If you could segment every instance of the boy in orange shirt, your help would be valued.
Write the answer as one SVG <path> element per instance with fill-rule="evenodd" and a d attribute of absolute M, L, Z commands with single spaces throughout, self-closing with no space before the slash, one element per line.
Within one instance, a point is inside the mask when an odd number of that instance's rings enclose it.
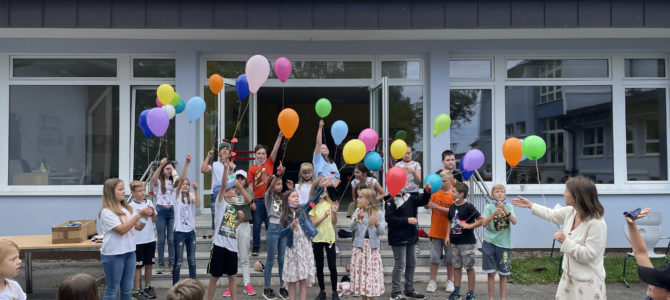
<path fill-rule="evenodd" d="M 442 184 L 441 190 L 431 195 L 430 201 L 426 207 L 428 209 L 432 209 L 431 222 L 431 227 L 429 232 L 429 236 L 431 241 L 430 246 L 430 280 L 425 291 L 432 293 L 436 291 L 437 287 L 436 278 L 439 265 L 444 257 L 447 266 L 448 276 L 448 280 L 446 286 L 446 292 L 451 292 L 454 290 L 453 277 L 453 267 L 451 263 L 451 252 L 449 246 L 445 245 L 446 232 L 448 223 L 448 217 L 449 208 L 454 202 L 452 198 L 451 191 L 454 178 L 452 174 L 449 170 L 443 170 L 440 174 L 443 183 Z"/>

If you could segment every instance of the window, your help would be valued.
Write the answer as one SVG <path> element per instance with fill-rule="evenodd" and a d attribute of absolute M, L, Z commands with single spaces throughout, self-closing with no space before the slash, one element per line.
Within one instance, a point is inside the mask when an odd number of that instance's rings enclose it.
<path fill-rule="evenodd" d="M 633 78 L 636 77 L 665 77 L 665 59 L 625 59 L 625 77 Z"/>
<path fill-rule="evenodd" d="M 151 162 L 166 157 L 171 160 L 177 159 L 175 156 L 175 120 L 170 120 L 170 124 L 166 132 L 162 138 L 154 136 L 150 138 L 145 137 L 139 125 L 138 119 L 140 114 L 146 109 L 151 109 L 156 107 L 156 88 L 145 89 L 134 89 L 135 97 L 134 130 L 133 179 L 140 180 L 142 176 Z"/>
<path fill-rule="evenodd" d="M 381 66 L 382 72 L 382 76 L 386 76 L 392 79 L 421 79 L 420 75 L 421 73 L 421 61 L 382 61 Z"/>
<path fill-rule="evenodd" d="M 449 62 L 449 72 L 450 78 L 455 79 L 490 79 L 492 76 L 492 69 L 490 60 L 453 60 Z"/>
<path fill-rule="evenodd" d="M 583 145 L 583 156 L 600 156 L 604 154 L 604 127 L 597 127 L 593 128 L 584 128 Z"/>
<path fill-rule="evenodd" d="M 368 79 L 372 77 L 372 61 L 292 61 L 292 71 L 288 79 L 350 79 L 363 78 Z M 207 61 L 207 77 L 216 73 L 225 78 L 236 78 L 240 75 L 245 73 L 246 61 Z M 273 69 L 271 67 L 269 78 L 276 79 Z M 412 67 L 408 65 L 404 71 L 412 71 Z M 400 76 L 401 70 L 393 74 Z M 270 66 L 275 62 L 270 61 Z"/>
<path fill-rule="evenodd" d="M 117 77 L 117 60 L 112 58 L 108 59 L 92 58 L 94 59 L 75 59 L 69 58 L 57 59 L 51 58 L 47 59 L 27 58 L 14 58 L 12 66 L 13 73 L 13 77 Z"/>
<path fill-rule="evenodd" d="M 632 127 L 641 129 L 635 131 L 643 133 L 641 138 L 630 139 L 638 153 L 644 151 L 644 155 L 628 156 L 627 161 L 628 181 L 640 181 L 668 180 L 667 169 L 667 143 L 666 88 L 628 88 L 625 90 L 626 96 L 626 124 Z"/>
<path fill-rule="evenodd" d="M 545 129 L 543 133 L 545 140 L 546 145 L 545 162 L 552 164 L 563 164 L 564 160 L 564 130 L 558 127 L 558 118 L 545 118 Z"/>
<path fill-rule="evenodd" d="M 550 60 L 519 60 L 507 60 L 507 74 L 508 78 L 541 78 L 545 79 L 556 78 L 605 78 L 609 76 L 608 59 L 572 59 Z"/>
<path fill-rule="evenodd" d="M 468 151 L 472 149 L 480 149 L 484 154 L 485 160 L 483 165 L 479 170 L 485 180 L 491 180 L 492 160 L 493 147 L 492 138 L 492 91 L 488 89 L 451 89 L 450 94 L 450 114 L 452 121 L 450 129 L 451 150 L 455 152 L 458 161 Z"/>
<path fill-rule="evenodd" d="M 133 59 L 133 77 L 142 78 L 174 78 L 176 73 L 175 59 Z"/>
<path fill-rule="evenodd" d="M 59 86 L 27 86 L 15 85 L 10 87 L 9 112 L 9 167 L 8 172 L 10 185 L 101 185 L 107 178 L 119 176 L 119 88 L 115 86 L 91 86 L 81 85 Z"/>
<path fill-rule="evenodd" d="M 540 103 L 546 103 L 556 101 L 561 101 L 563 96 L 562 95 L 562 90 L 560 86 L 541 86 L 540 89 Z"/>
<path fill-rule="evenodd" d="M 406 134 L 405 141 L 412 149 L 415 157 L 413 159 L 422 164 L 423 160 L 423 155 L 419 155 L 423 150 L 423 86 L 411 86 L 390 86 L 388 91 L 389 95 L 389 137 L 394 138 L 397 133 L 404 130 Z"/>
<path fill-rule="evenodd" d="M 525 121 L 521 122 L 516 123 L 516 129 L 520 136 L 525 136 L 526 132 L 526 125 Z"/>
<path fill-rule="evenodd" d="M 634 143 L 635 135 L 635 129 L 633 124 L 627 122 L 626 129 L 626 151 L 627 155 L 634 155 L 636 150 L 635 149 L 635 141 Z"/>

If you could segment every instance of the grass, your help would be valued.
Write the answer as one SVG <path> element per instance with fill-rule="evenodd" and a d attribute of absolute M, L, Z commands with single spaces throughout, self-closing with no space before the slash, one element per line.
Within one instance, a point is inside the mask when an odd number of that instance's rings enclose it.
<path fill-rule="evenodd" d="M 513 259 L 511 264 L 512 274 L 509 276 L 511 281 L 518 284 L 535 284 L 555 283 L 559 282 L 558 273 L 560 266 L 558 259 L 552 259 L 546 255 L 542 257 L 537 257 Z M 611 254 L 606 254 L 604 261 L 607 282 L 621 282 L 621 277 L 623 269 L 624 253 L 613 253 Z M 634 258 L 627 259 L 627 268 L 626 277 L 629 283 L 640 282 L 637 272 L 637 265 Z M 653 265 L 658 266 L 665 262 L 660 259 L 653 259 Z"/>

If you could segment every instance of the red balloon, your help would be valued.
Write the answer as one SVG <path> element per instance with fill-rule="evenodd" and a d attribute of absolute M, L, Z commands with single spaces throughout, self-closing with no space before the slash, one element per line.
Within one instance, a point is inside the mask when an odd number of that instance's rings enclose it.
<path fill-rule="evenodd" d="M 388 170 L 385 178 L 386 182 L 386 186 L 390 194 L 393 198 L 397 194 L 403 189 L 406 184 L 407 177 L 406 173 L 404 169 L 400 167 L 393 167 Z"/>

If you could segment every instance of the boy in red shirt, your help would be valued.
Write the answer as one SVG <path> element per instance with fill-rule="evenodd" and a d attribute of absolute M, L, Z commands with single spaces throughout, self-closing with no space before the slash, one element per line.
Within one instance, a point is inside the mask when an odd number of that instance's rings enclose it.
<path fill-rule="evenodd" d="M 454 202 L 451 195 L 452 184 L 454 179 L 452 173 L 448 170 L 443 170 L 440 174 L 443 183 L 441 190 L 431 195 L 430 201 L 426 207 L 428 209 L 432 209 L 431 222 L 431 227 L 429 232 L 429 236 L 431 241 L 430 248 L 430 280 L 426 289 L 427 292 L 434 293 L 437 288 L 436 278 L 440 263 L 443 259 L 446 263 L 448 274 L 448 280 L 446 286 L 446 291 L 451 293 L 454 289 L 453 278 L 453 267 L 451 261 L 451 254 L 450 247 L 445 245 L 446 231 L 448 222 L 448 216 L 449 208 Z"/>

